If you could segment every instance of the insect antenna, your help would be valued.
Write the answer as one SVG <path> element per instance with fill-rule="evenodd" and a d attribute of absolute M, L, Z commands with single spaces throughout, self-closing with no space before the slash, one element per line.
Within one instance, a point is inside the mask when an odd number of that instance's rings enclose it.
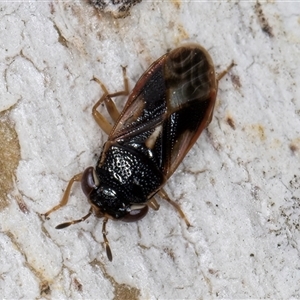
<path fill-rule="evenodd" d="M 109 244 L 108 240 L 106 236 L 106 224 L 108 220 L 108 218 L 106 217 L 103 222 L 102 232 L 103 236 L 104 244 L 105 242 L 105 247 L 108 259 L 110 260 L 108 261 L 112 261 L 112 254 Z"/>
<path fill-rule="evenodd" d="M 60 224 L 55 227 L 57 229 L 62 229 L 74 224 L 79 223 L 86 220 L 92 213 L 92 207 L 91 207 L 87 215 L 86 215 L 80 219 L 76 220 L 74 220 Z"/>

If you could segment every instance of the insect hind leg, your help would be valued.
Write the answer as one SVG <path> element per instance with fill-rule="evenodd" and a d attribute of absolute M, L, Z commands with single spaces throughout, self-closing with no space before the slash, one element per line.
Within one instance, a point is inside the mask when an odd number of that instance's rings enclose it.
<path fill-rule="evenodd" d="M 217 73 L 216 80 L 216 90 L 214 92 L 214 96 L 216 96 L 216 93 L 218 89 L 218 85 L 220 80 L 236 65 L 233 60 L 232 63 L 224 70 L 218 74 Z M 208 119 L 207 125 L 211 123 L 210 122 L 212 121 L 213 114 L 213 110 L 209 118 Z"/>
<path fill-rule="evenodd" d="M 236 65 L 233 60 L 232 63 L 224 70 L 222 72 L 218 74 L 216 79 L 217 83 Z"/>
<path fill-rule="evenodd" d="M 97 82 L 101 87 L 104 93 L 101 97 L 96 103 L 93 107 L 92 112 L 94 118 L 99 126 L 109 135 L 112 129 L 112 125 L 109 122 L 102 114 L 97 111 L 97 109 L 104 101 L 104 103 L 109 114 L 113 121 L 116 122 L 119 117 L 120 114 L 115 104 L 112 99 L 114 97 L 120 96 L 124 95 L 125 96 L 129 94 L 129 88 L 128 79 L 126 73 L 126 67 L 122 67 L 123 76 L 124 84 L 124 89 L 125 90 L 114 93 L 109 93 L 107 89 L 103 83 L 98 79 L 94 77 L 93 80 Z"/>
<path fill-rule="evenodd" d="M 164 190 L 165 189 L 161 189 L 158 193 L 159 196 L 168 202 L 176 209 L 180 216 L 185 222 L 188 228 L 189 227 L 192 225 L 190 223 L 183 212 L 180 207 L 175 201 L 171 200 L 167 194 Z"/>

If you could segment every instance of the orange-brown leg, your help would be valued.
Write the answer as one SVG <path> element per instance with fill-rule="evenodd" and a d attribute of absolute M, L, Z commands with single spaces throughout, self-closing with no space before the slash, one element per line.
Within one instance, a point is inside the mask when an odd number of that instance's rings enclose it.
<path fill-rule="evenodd" d="M 42 214 L 46 219 L 48 216 L 48 215 L 62 207 L 66 205 L 69 199 L 69 195 L 70 195 L 71 188 L 74 182 L 76 182 L 81 181 L 82 175 L 84 173 L 80 173 L 72 177 L 72 178 L 69 182 L 62 198 L 59 204 L 55 206 L 44 214 Z"/>
<path fill-rule="evenodd" d="M 157 202 L 155 198 L 154 197 L 150 199 L 147 204 L 149 207 L 156 211 L 158 210 L 160 206 Z"/>
<path fill-rule="evenodd" d="M 122 67 L 123 74 L 124 80 L 124 90 L 116 93 L 109 94 L 108 91 L 103 83 L 98 79 L 94 77 L 93 80 L 97 82 L 101 87 L 104 93 L 101 97 L 93 107 L 92 112 L 93 116 L 97 123 L 105 133 L 109 134 L 111 132 L 112 126 L 108 121 L 107 119 L 103 117 L 103 115 L 98 112 L 97 109 L 100 105 L 104 102 L 104 103 L 109 114 L 113 121 L 116 122 L 120 114 L 115 104 L 112 99 L 114 97 L 125 95 L 125 96 L 129 94 L 129 88 L 128 79 L 126 73 L 126 67 Z"/>
<path fill-rule="evenodd" d="M 181 217 L 185 222 L 188 228 L 189 227 L 191 226 L 189 221 L 187 219 L 185 215 L 178 204 L 174 201 L 170 199 L 166 192 L 165 193 L 164 189 L 161 189 L 158 193 L 159 196 L 171 204 L 177 211 Z"/>

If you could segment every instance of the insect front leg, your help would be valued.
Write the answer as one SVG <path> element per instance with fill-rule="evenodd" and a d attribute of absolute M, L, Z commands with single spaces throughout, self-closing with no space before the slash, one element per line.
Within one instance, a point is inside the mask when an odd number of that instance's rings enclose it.
<path fill-rule="evenodd" d="M 59 204 L 55 206 L 44 214 L 42 214 L 46 219 L 48 216 L 48 215 L 62 207 L 66 205 L 69 199 L 70 192 L 73 184 L 75 182 L 81 181 L 83 173 L 80 173 L 72 177 L 68 184 L 63 196 Z"/>
<path fill-rule="evenodd" d="M 110 131 L 111 133 L 112 126 L 103 116 L 103 115 L 98 112 L 97 108 L 101 105 L 103 101 L 109 114 L 113 121 L 116 122 L 119 117 L 120 114 L 115 104 L 112 99 L 114 97 L 120 96 L 124 95 L 125 96 L 129 94 L 129 88 L 128 79 L 126 73 L 126 67 L 122 67 L 124 83 L 124 89 L 125 90 L 114 93 L 109 94 L 109 93 L 104 84 L 98 79 L 94 77 L 93 80 L 97 82 L 101 87 L 104 93 L 102 96 L 93 107 L 92 112 L 94 118 L 103 131 L 109 135 Z"/>
<path fill-rule="evenodd" d="M 159 196 L 171 204 L 177 211 L 181 217 L 185 222 L 188 228 L 189 227 L 192 225 L 190 223 L 183 212 L 180 207 L 175 201 L 171 200 L 167 194 L 164 190 L 165 189 L 160 189 L 160 191 L 158 193 Z"/>

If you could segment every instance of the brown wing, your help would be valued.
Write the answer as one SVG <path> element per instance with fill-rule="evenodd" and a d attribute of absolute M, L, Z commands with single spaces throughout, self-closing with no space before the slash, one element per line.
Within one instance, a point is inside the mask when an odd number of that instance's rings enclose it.
<path fill-rule="evenodd" d="M 178 48 L 163 56 L 152 64 L 136 84 L 124 108 L 109 137 L 109 141 L 123 144 L 144 155 L 146 159 L 151 159 L 167 180 L 170 177 L 195 142 L 202 131 L 211 121 L 215 102 L 217 85 L 212 61 L 207 51 L 200 46 L 193 44 Z"/>

